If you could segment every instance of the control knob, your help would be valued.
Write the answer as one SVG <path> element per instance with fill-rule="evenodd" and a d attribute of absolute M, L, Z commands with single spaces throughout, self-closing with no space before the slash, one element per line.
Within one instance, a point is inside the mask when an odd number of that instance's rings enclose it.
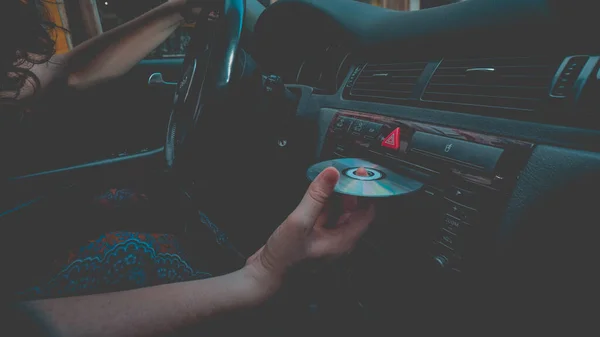
<path fill-rule="evenodd" d="M 434 263 L 437 268 L 442 269 L 447 267 L 449 262 L 447 257 L 443 255 L 438 255 L 433 258 Z"/>

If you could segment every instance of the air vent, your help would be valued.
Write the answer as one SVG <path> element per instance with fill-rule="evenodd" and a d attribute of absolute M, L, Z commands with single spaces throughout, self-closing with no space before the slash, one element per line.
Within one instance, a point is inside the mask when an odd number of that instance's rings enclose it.
<path fill-rule="evenodd" d="M 424 69 L 428 63 L 426 62 L 404 62 L 402 63 L 382 63 L 378 64 L 372 63 L 365 65 L 362 71 L 351 86 L 348 96 L 350 99 L 375 101 L 404 100 L 410 99 L 413 95 L 413 90 Z"/>
<path fill-rule="evenodd" d="M 505 58 L 449 59 L 443 60 L 435 72 L 428 85 L 422 98 L 426 101 L 446 103 L 457 105 L 465 105 L 528 111 L 536 110 L 542 101 L 548 97 L 550 84 L 562 59 L 547 57 L 507 57 Z"/>

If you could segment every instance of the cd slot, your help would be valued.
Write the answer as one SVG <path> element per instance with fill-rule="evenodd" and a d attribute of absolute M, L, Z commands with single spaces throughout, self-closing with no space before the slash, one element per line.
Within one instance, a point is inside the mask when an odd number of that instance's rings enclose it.
<path fill-rule="evenodd" d="M 406 175 L 417 180 L 431 184 L 436 182 L 439 175 L 439 172 L 433 170 L 389 155 L 384 155 L 374 151 L 369 151 L 368 155 L 368 159 L 380 164 L 385 167 Z"/>
<path fill-rule="evenodd" d="M 461 166 L 467 168 L 474 169 L 480 171 L 484 171 L 484 167 L 477 165 L 450 158 L 439 155 L 426 151 L 425 151 L 418 149 L 412 148 L 411 152 L 419 155 L 428 157 L 434 159 L 449 163 L 453 163 Z"/>
<path fill-rule="evenodd" d="M 440 174 L 440 172 L 427 167 L 421 166 L 411 162 L 387 155 L 384 157 L 387 159 L 411 168 L 422 172 L 428 175 L 434 175 L 436 176 Z"/>
<path fill-rule="evenodd" d="M 385 159 L 393 161 L 393 163 L 405 165 L 412 168 L 417 170 L 422 171 L 427 174 L 436 175 L 440 174 L 440 172 L 431 168 L 426 167 L 407 161 L 401 159 L 393 156 L 389 154 L 384 154 L 373 150 L 369 150 L 367 154 L 370 158 L 376 159 L 380 159 L 385 158 Z"/>

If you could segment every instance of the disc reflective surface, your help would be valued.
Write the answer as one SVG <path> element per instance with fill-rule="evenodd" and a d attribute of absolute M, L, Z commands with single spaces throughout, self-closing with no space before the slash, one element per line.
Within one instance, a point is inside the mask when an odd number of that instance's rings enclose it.
<path fill-rule="evenodd" d="M 365 197 L 388 197 L 405 195 L 419 190 L 423 187 L 422 183 L 407 177 L 398 174 L 381 166 L 361 159 L 347 158 L 329 160 L 315 164 L 308 169 L 307 176 L 312 182 L 326 167 L 335 167 L 340 173 L 340 179 L 335 188 L 336 192 L 342 194 Z M 361 167 L 365 169 L 366 173 L 357 170 Z"/>

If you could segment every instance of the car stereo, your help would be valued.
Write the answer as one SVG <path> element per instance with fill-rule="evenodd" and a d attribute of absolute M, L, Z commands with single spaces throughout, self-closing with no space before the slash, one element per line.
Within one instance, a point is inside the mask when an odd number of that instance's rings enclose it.
<path fill-rule="evenodd" d="M 534 145 L 528 142 L 453 128 L 354 111 L 337 110 L 328 130 L 321 153 L 321 160 L 347 157 L 364 159 L 424 183 L 425 187 L 415 196 L 388 199 L 384 202 L 389 205 L 367 234 L 366 240 L 397 257 L 408 256 L 403 263 L 416 265 L 420 268 L 452 272 L 467 272 L 471 270 L 480 270 L 493 256 L 493 237 L 519 174 L 530 155 Z"/>

